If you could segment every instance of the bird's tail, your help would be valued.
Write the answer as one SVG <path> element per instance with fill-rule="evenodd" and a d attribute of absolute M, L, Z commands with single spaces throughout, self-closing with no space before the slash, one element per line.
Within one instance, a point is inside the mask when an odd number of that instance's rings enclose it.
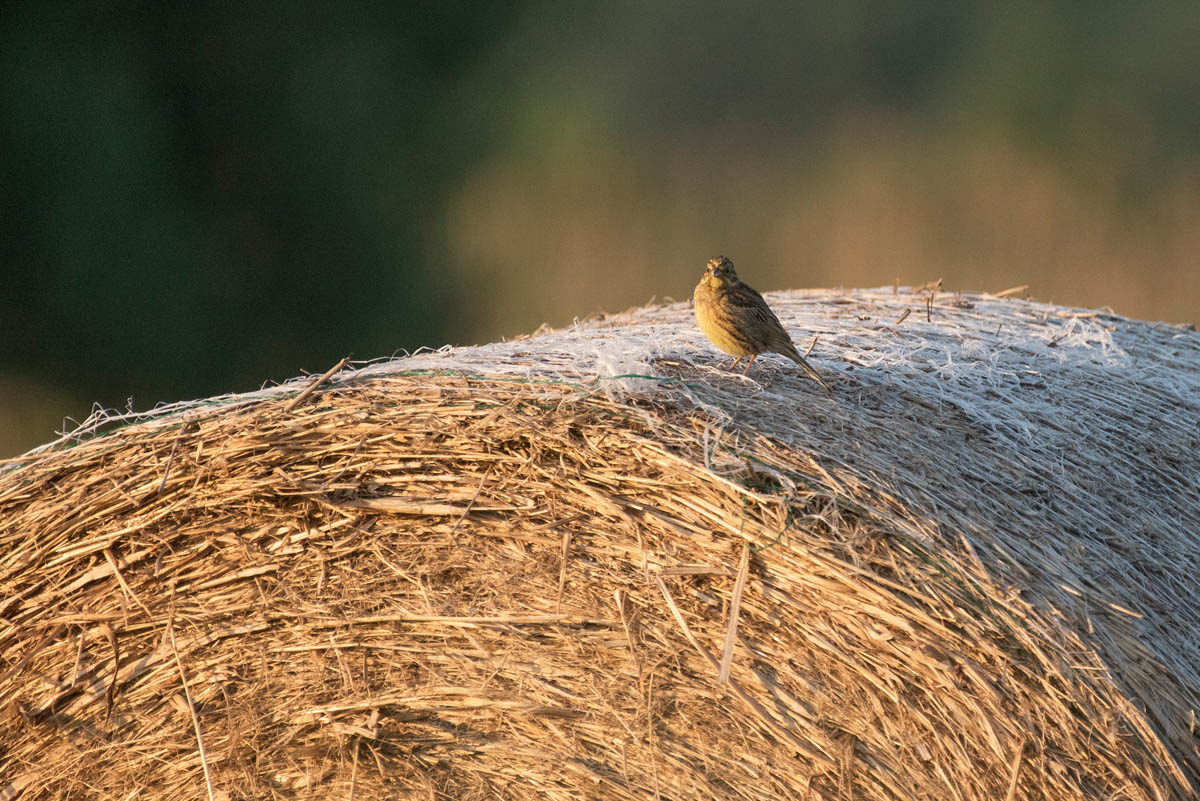
<path fill-rule="evenodd" d="M 828 395 L 833 393 L 829 385 L 822 378 L 815 368 L 799 353 L 793 345 L 789 350 L 784 351 L 784 354 L 802 368 L 807 374 L 811 378 L 821 385 Z"/>

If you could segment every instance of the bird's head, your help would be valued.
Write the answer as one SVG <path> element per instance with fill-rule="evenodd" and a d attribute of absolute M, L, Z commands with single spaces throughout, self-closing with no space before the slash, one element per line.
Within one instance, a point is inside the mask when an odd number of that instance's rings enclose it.
<path fill-rule="evenodd" d="M 702 281 L 715 286 L 726 286 L 738 283 L 739 280 L 732 261 L 724 256 L 719 256 L 708 261 Z"/>

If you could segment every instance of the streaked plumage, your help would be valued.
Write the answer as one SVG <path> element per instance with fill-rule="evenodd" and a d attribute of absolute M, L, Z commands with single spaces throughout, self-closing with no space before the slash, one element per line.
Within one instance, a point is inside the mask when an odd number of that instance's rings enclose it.
<path fill-rule="evenodd" d="M 791 338 L 760 293 L 739 280 L 731 260 L 721 256 L 708 261 L 704 275 L 694 290 L 695 314 L 699 327 L 718 348 L 736 357 L 732 367 L 736 367 L 742 358 L 749 356 L 744 375 L 759 353 L 774 352 L 787 356 L 828 391 L 828 387 L 817 372 L 797 350 Z"/>

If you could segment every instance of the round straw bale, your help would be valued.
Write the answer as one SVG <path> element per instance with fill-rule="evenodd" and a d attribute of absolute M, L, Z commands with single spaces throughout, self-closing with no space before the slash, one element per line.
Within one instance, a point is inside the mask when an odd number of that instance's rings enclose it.
<path fill-rule="evenodd" d="M 776 294 L 770 302 L 808 356 L 833 388 L 831 396 L 781 357 L 763 356 L 743 378 L 702 338 L 684 304 L 646 308 L 516 340 L 359 365 L 256 392 L 126 414 L 100 412 L 61 439 L 6 465 L 0 487 L 0 799 L 348 798 L 504 799 L 1189 799 L 1200 785 L 1200 582 L 1200 336 L 1186 329 L 1002 297 L 888 290 Z"/>

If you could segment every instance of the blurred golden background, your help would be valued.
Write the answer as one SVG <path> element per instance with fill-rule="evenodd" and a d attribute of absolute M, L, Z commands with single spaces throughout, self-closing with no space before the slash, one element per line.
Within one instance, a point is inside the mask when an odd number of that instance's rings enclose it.
<path fill-rule="evenodd" d="M 1200 19 L 1194 2 L 1054 2 L 679 3 L 278 2 L 185 6 L 68 0 L 11 4 L 0 18 L 0 260 L 0 457 L 51 439 L 68 416 L 80 421 L 95 403 L 121 408 L 241 390 L 330 366 L 344 354 L 363 360 L 421 346 L 479 343 L 657 299 L 687 299 L 708 257 L 724 252 L 757 288 L 916 284 L 943 277 L 945 289 L 998 290 L 1025 283 L 1039 299 L 1176 322 L 1196 322 L 1200 298 Z"/>

